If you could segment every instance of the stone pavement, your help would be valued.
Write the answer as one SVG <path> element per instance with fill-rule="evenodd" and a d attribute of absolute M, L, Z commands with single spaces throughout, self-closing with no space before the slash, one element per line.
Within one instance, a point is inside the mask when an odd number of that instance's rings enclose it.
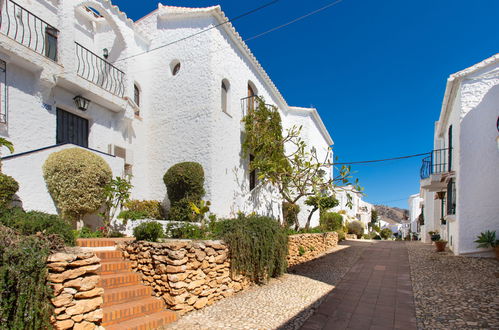
<path fill-rule="evenodd" d="M 333 329 L 370 329 L 374 330 L 389 329 L 402 329 L 406 330 L 417 329 L 414 299 L 410 275 L 410 267 L 407 248 L 404 242 L 388 241 L 380 241 L 365 248 L 357 262 L 344 277 L 335 289 L 331 291 L 316 311 L 303 325 L 301 329 L 306 330 Z"/>

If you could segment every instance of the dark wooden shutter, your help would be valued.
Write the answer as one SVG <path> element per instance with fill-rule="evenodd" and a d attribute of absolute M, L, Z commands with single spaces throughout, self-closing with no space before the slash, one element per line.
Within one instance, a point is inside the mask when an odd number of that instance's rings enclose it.
<path fill-rule="evenodd" d="M 449 146 L 448 153 L 448 171 L 451 171 L 452 167 L 452 147 L 453 143 L 452 138 L 452 125 L 450 125 L 448 129 L 448 148 Z"/>
<path fill-rule="evenodd" d="M 450 179 L 447 185 L 447 214 L 455 214 L 456 208 L 456 194 L 455 183 L 454 179 Z"/>
<path fill-rule="evenodd" d="M 70 143 L 84 147 L 88 147 L 88 120 L 58 108 L 57 109 L 57 125 L 56 142 L 57 144 Z"/>

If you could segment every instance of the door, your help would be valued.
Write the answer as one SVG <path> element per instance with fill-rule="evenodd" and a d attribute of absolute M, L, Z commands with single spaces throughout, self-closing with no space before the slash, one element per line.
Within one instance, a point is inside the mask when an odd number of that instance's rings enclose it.
<path fill-rule="evenodd" d="M 57 144 L 70 143 L 84 147 L 88 147 L 88 129 L 89 127 L 88 120 L 58 108 L 57 109 L 57 123 L 56 142 Z"/>

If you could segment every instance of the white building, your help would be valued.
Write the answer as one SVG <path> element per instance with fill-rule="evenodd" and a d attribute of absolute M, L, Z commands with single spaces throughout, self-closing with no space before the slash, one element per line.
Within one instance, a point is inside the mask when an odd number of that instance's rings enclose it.
<path fill-rule="evenodd" d="M 451 75 L 448 79 L 439 120 L 435 123 L 434 138 L 434 149 L 430 155 L 424 159 L 421 171 L 421 194 L 424 210 L 424 224 L 421 228 L 422 241 L 429 242 L 428 232 L 438 230 L 443 239 L 448 240 L 448 247 L 457 255 L 484 255 L 489 252 L 477 248 L 474 241 L 479 234 L 487 230 L 494 230 L 499 233 L 499 134 L 499 55 L 495 55 L 469 68 Z"/>
<path fill-rule="evenodd" d="M 343 214 L 345 221 L 352 221 L 357 220 L 361 221 L 364 225 L 366 232 L 367 232 L 369 222 L 371 222 L 371 214 L 374 207 L 373 205 L 369 203 L 362 200 L 362 194 L 355 190 L 353 186 L 349 186 L 342 188 L 338 188 L 336 192 L 335 191 L 335 196 L 339 203 L 336 207 L 331 210 L 334 212 L 339 212 Z M 350 200 L 351 206 L 348 205 Z"/>
<path fill-rule="evenodd" d="M 408 201 L 408 205 L 409 215 L 408 222 L 409 224 L 408 229 L 404 236 L 410 233 L 414 233 L 419 235 L 420 231 L 420 227 L 419 216 L 421 215 L 422 209 L 423 200 L 418 192 L 418 194 L 414 194 L 409 197 Z"/>
<path fill-rule="evenodd" d="M 275 191 L 258 183 L 248 169 L 249 158 L 242 156 L 241 144 L 243 131 L 242 117 L 258 96 L 278 108 L 285 128 L 297 123 L 303 126 L 303 137 L 310 147 L 315 147 L 319 154 L 325 155 L 333 142 L 316 109 L 290 107 L 262 67 L 230 23 L 223 24 L 227 19 L 219 6 L 204 8 L 184 8 L 159 5 L 157 9 L 135 23 L 108 0 L 38 0 L 2 0 L 2 24 L 0 30 L 1 88 L 0 135 L 14 143 L 16 154 L 4 158 L 4 172 L 17 180 L 21 187 L 18 194 L 26 209 L 56 213 L 56 208 L 45 187 L 41 170 L 42 165 L 50 153 L 74 145 L 92 149 L 109 162 L 115 175 L 132 174 L 133 198 L 161 200 L 168 207 L 166 191 L 162 178 L 167 169 L 178 162 L 193 161 L 201 163 L 205 172 L 206 199 L 212 202 L 211 210 L 220 217 L 233 216 L 239 211 L 281 216 L 281 199 Z M 75 99 L 78 95 L 89 101 L 88 109 L 84 112 L 76 106 Z M 218 26 L 189 39 L 175 41 L 219 24 Z M 318 213 L 313 218 L 312 225 L 318 225 Z M 305 223 L 306 215 L 303 211 L 301 223 Z"/>

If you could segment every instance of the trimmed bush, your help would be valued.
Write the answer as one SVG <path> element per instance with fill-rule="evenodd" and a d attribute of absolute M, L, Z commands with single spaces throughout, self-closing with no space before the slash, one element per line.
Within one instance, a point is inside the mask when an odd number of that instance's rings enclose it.
<path fill-rule="evenodd" d="M 159 220 L 164 219 L 163 210 L 160 202 L 155 200 L 130 200 L 124 203 L 124 207 L 129 211 L 144 214 L 145 217 L 152 219 L 157 219 Z"/>
<path fill-rule="evenodd" d="M 46 261 L 50 250 L 49 241 L 36 236 L 20 236 L 12 230 L 0 225 L 0 329 L 51 329 L 50 318 L 53 308 L 50 302 L 51 294 L 51 289 L 46 283 L 47 274 Z"/>
<path fill-rule="evenodd" d="M 353 221 L 348 223 L 347 228 L 348 226 L 348 234 L 355 234 L 359 240 L 361 238 L 364 232 L 364 228 L 362 222 L 358 221 L 359 220 L 355 220 Z"/>
<path fill-rule="evenodd" d="M 63 216 L 73 220 L 81 219 L 83 215 L 97 211 L 103 204 L 105 200 L 104 195 L 104 187 L 112 180 L 112 172 L 109 166 L 103 158 L 89 151 L 79 148 L 71 148 L 50 154 L 43 166 L 43 175 L 50 193 L 52 197 Z"/>
<path fill-rule="evenodd" d="M 333 212 L 326 212 L 320 215 L 320 224 L 322 228 L 327 231 L 337 231 L 341 229 L 342 229 L 343 223 L 343 218 L 341 214 Z"/>
<path fill-rule="evenodd" d="M 379 234 L 382 238 L 386 240 L 387 239 L 392 237 L 393 236 L 393 232 L 388 228 L 385 228 L 381 230 Z"/>
<path fill-rule="evenodd" d="M 229 246 L 230 250 L 231 266 L 231 272 L 244 275 L 256 283 L 264 283 L 271 277 L 276 277 L 282 275 L 287 269 L 288 240 L 286 232 L 275 219 L 269 217 L 254 215 L 248 216 L 240 215 L 238 218 L 225 220 L 217 223 L 219 238 L 223 239 Z"/>
<path fill-rule="evenodd" d="M 5 208 L 9 206 L 9 205 L 12 201 L 14 196 L 19 189 L 19 186 L 16 180 L 10 176 L 0 173 L 0 208 Z"/>
<path fill-rule="evenodd" d="M 186 221 L 194 221 L 196 217 L 194 216 L 190 206 L 190 202 L 198 205 L 205 192 L 204 189 L 204 171 L 201 165 L 195 162 L 184 162 L 173 165 L 165 174 L 163 178 L 167 191 L 171 206 L 168 215 L 169 220 Z"/>
<path fill-rule="evenodd" d="M 74 233 L 72 230 L 72 226 L 65 220 L 56 215 L 47 214 L 43 212 L 33 211 L 26 212 L 19 208 L 12 208 L 14 209 L 7 210 L 0 215 L 0 223 L 15 230 L 23 235 L 33 235 L 40 233 L 47 235 L 55 234 L 61 237 L 66 245 L 75 246 L 75 238 Z"/>
<path fill-rule="evenodd" d="M 346 239 L 346 236 L 345 231 L 341 230 L 338 230 L 336 231 L 338 235 L 338 241 L 340 242 Z"/>
<path fill-rule="evenodd" d="M 134 236 L 137 240 L 142 240 L 154 242 L 158 242 L 156 241 L 164 236 L 163 227 L 159 222 L 155 221 L 149 221 L 141 224 L 134 228 L 133 232 Z"/>

